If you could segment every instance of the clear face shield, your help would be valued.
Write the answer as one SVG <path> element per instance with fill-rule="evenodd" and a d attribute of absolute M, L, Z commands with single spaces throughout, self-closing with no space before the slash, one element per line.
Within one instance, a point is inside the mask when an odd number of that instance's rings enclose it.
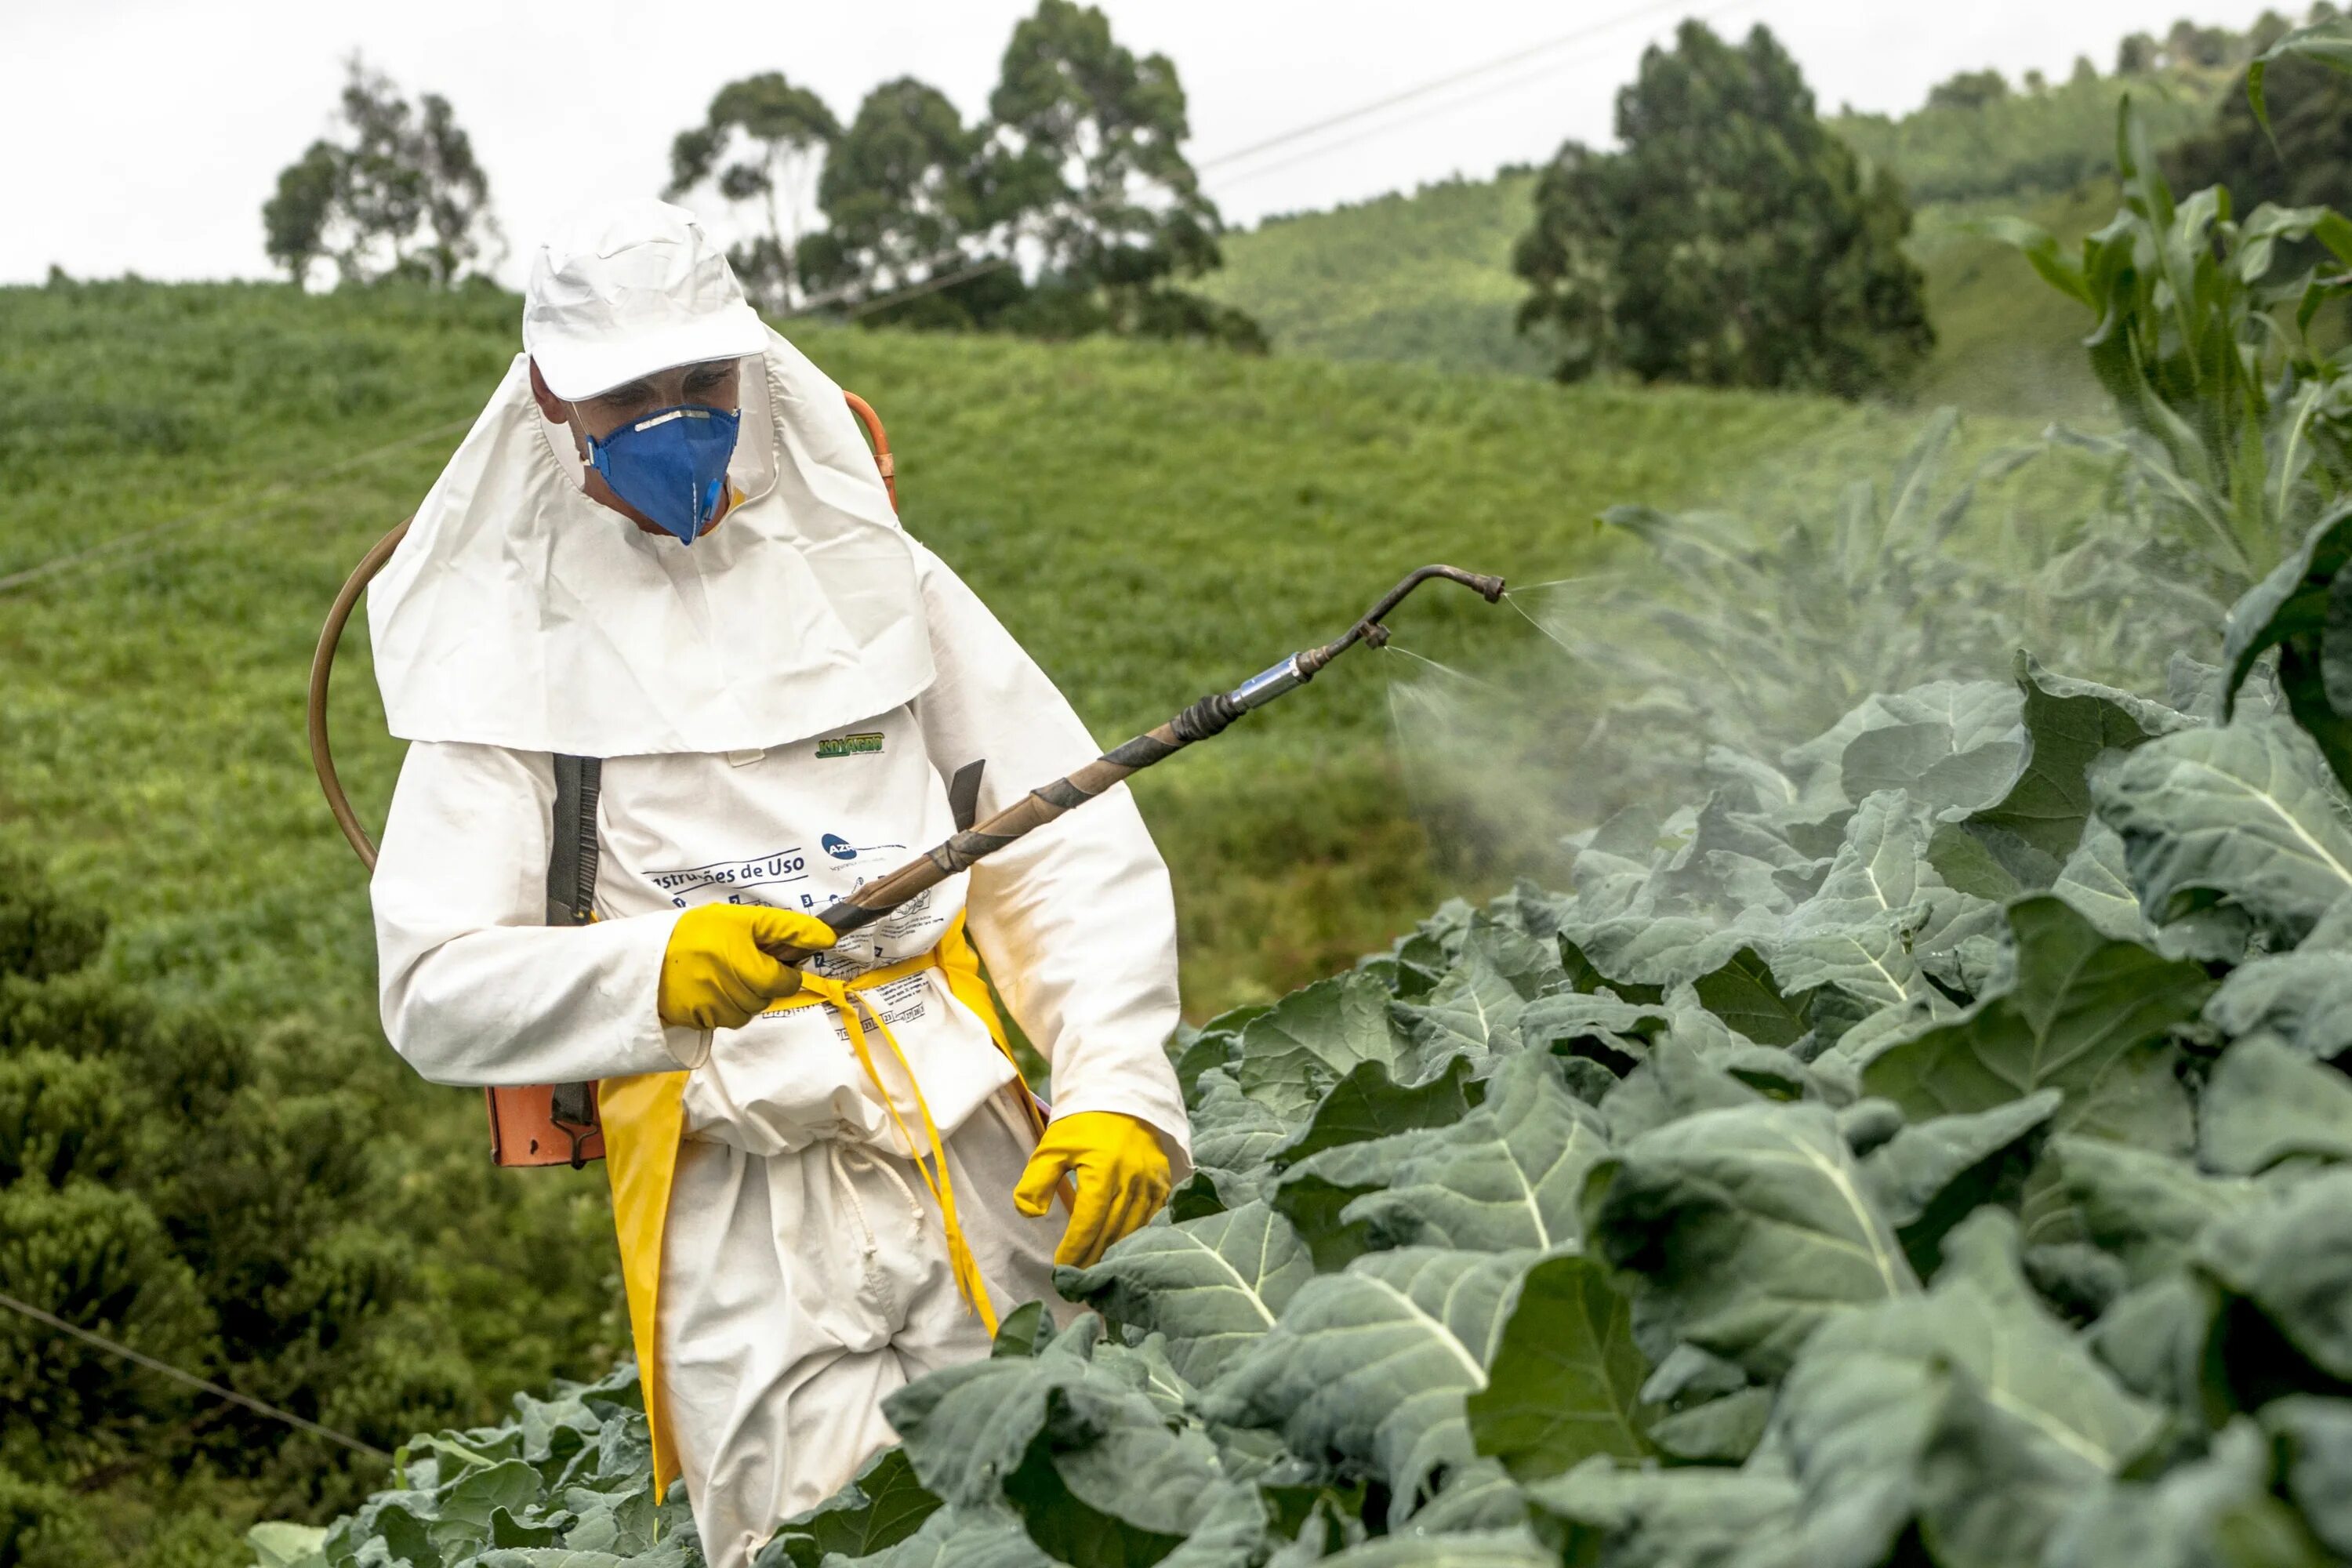
<path fill-rule="evenodd" d="M 570 404 L 587 466 L 602 476 L 615 496 L 688 546 L 718 520 L 728 505 L 728 474 L 740 437 L 745 384 L 761 373 L 757 356 L 696 363 L 668 367 Z"/>

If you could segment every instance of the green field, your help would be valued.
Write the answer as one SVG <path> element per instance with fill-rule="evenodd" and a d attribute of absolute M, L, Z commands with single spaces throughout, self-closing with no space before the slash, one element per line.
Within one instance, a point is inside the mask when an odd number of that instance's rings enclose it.
<path fill-rule="evenodd" d="M 1526 288 L 1510 270 L 1511 248 L 1531 221 L 1532 173 L 1507 172 L 1489 181 L 1455 180 L 1327 211 L 1274 219 L 1224 240 L 1225 267 L 1200 280 L 1202 293 L 1251 313 L 1266 330 L 1279 353 L 1351 360 L 1409 361 L 1455 369 L 1545 374 L 1551 357 L 1539 342 L 1517 335 L 1513 321 Z"/>

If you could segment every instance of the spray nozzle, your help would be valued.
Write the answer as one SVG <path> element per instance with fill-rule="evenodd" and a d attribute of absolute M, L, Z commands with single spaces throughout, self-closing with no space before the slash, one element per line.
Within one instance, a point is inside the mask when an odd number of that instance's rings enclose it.
<path fill-rule="evenodd" d="M 1383 619 L 1407 596 L 1426 581 L 1448 580 L 1476 590 L 1488 603 L 1499 602 L 1507 587 L 1502 576 L 1475 574 L 1448 565 L 1432 564 L 1411 573 L 1380 600 L 1347 633 L 1331 643 L 1292 656 L 1302 681 L 1312 677 L 1346 649 L 1360 641 L 1376 647 L 1385 646 L 1390 635 Z"/>

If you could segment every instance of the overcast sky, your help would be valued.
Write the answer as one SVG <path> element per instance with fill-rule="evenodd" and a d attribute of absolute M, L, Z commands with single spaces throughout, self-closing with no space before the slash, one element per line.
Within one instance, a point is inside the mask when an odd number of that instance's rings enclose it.
<path fill-rule="evenodd" d="M 558 215 L 602 194 L 654 194 L 666 181 L 667 144 L 727 79 L 772 68 L 818 91 L 845 121 L 874 84 L 909 73 L 940 88 L 972 118 L 982 112 L 1009 30 L 1034 0 L 867 0 L 850 5 L 723 0 L 410 0 L 358 6 L 342 0 L 0 0 L 0 282 L 37 280 L 53 262 L 81 278 L 132 271 L 158 279 L 268 276 L 257 213 L 279 170 L 328 127 L 344 57 L 356 49 L 409 89 L 442 92 L 471 134 L 516 254 L 503 271 L 513 281 L 530 245 Z M 1121 42 L 1172 57 L 1190 97 L 1193 157 L 1229 222 L 1324 205 L 1546 155 L 1565 137 L 1607 141 L 1612 97 L 1644 47 L 1693 13 L 1730 32 L 1767 22 L 1799 59 L 1822 105 L 1902 111 L 1952 70 L 1986 65 L 2062 75 L 2080 52 L 2107 68 L 2125 32 L 2164 29 L 2184 6 L 2140 0 L 1103 0 Z M 1248 159 L 1218 157 L 1424 81 L 1507 60 L 1469 81 Z M 2263 8 L 2258 0 L 2197 0 L 2185 7 L 2198 21 L 2243 26 Z"/>

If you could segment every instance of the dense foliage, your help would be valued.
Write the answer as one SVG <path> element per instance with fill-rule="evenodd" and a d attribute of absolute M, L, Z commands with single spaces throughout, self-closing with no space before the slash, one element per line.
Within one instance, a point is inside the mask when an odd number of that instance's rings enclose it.
<path fill-rule="evenodd" d="M 65 896 L 22 858 L 0 855 L 0 1293 L 247 1394 L 386 1448 L 414 1426 L 492 1408 L 484 1384 L 546 1375 L 546 1348 L 512 1342 L 570 1301 L 595 1312 L 602 1258 L 579 1271 L 549 1260 L 558 1300 L 486 1316 L 467 1297 L 469 1281 L 435 1255 L 436 1205 L 449 1190 L 410 1150 L 378 1136 L 385 1111 L 380 1044 L 299 1016 L 264 1026 L 157 1006 L 95 962 L 108 925 L 95 905 Z M 54 1568 L 219 1560 L 255 1513 L 345 1508 L 383 1478 L 378 1461 L 209 1396 L 11 1311 L 0 1311 L 0 1560 Z M 474 1203 L 479 1221 L 503 1217 Z"/>
<path fill-rule="evenodd" d="M 1559 346 L 1556 374 L 1568 381 L 1620 367 L 1644 380 L 1827 391 L 1847 398 L 1902 386 L 1933 348 L 1918 271 L 1901 249 L 1912 218 L 1898 184 L 1886 169 L 1867 170 L 1820 121 L 1797 65 L 1760 24 L 1736 47 L 1696 21 L 1683 23 L 1672 50 L 1652 46 L 1616 103 L 1619 152 L 1601 153 L 1570 142 L 1539 176 L 1533 225 L 1516 247 L 1514 268 L 1532 287 L 1518 321 Z"/>
<path fill-rule="evenodd" d="M 335 135 L 314 140 L 300 158 L 279 173 L 275 194 L 261 209 L 268 254 L 298 285 L 308 280 L 319 261 L 331 262 L 338 281 L 348 284 L 398 279 L 446 287 L 474 274 L 485 257 L 495 267 L 504 244 L 489 204 L 488 179 L 447 100 L 428 91 L 412 104 L 388 79 L 353 57 L 339 102 Z"/>
<path fill-rule="evenodd" d="M 2021 248 L 2043 279 L 2090 310 L 2089 361 L 2126 428 L 2122 437 L 2095 443 L 2127 458 L 2127 470 L 2152 508 L 2172 518 L 2242 583 L 2265 573 L 2352 479 L 2352 354 L 2332 349 L 2314 327 L 2352 290 L 2352 277 L 2334 270 L 2352 264 L 2352 221 L 2329 207 L 2258 205 L 2239 222 L 2227 187 L 2210 186 L 2177 204 L 2152 153 L 2145 124 L 2127 101 L 2119 111 L 2117 160 L 2125 205 L 2113 222 L 2083 241 L 2079 260 L 2065 256 L 2048 233 L 2012 220 L 1987 226 Z M 2305 241 L 2331 262 L 2327 273 L 2286 259 Z"/>

